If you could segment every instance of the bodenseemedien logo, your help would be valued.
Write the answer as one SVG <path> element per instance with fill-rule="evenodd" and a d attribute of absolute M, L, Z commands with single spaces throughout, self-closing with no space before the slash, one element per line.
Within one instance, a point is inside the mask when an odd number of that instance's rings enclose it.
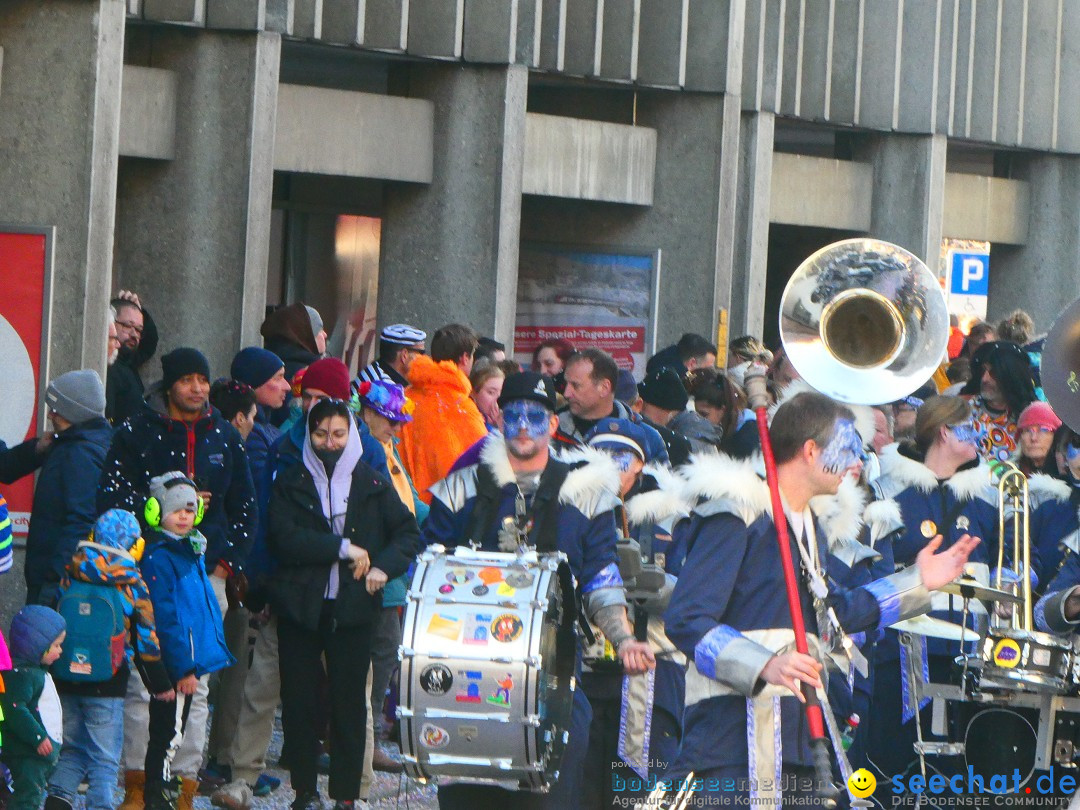
<path fill-rule="evenodd" d="M 852 772 L 847 781 L 848 789 L 853 796 L 860 799 L 869 797 L 874 793 L 877 783 L 875 776 L 868 769 L 862 768 Z"/>

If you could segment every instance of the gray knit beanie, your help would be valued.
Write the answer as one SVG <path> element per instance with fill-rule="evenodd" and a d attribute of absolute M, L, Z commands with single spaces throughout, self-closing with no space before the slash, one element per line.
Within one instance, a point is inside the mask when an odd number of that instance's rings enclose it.
<path fill-rule="evenodd" d="M 104 387 L 98 373 L 90 368 L 66 373 L 52 380 L 47 387 L 45 398 L 48 408 L 73 424 L 79 424 L 95 418 L 103 418 L 106 404 Z"/>
<path fill-rule="evenodd" d="M 195 486 L 191 480 L 181 472 L 175 471 L 162 474 L 151 479 L 150 484 L 150 496 L 156 498 L 161 508 L 159 517 L 163 518 L 172 513 L 186 508 L 198 512 L 198 494 Z"/>

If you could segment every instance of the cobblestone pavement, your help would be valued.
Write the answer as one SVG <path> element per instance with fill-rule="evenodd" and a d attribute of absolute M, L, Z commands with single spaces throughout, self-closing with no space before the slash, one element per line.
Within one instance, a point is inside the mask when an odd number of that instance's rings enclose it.
<path fill-rule="evenodd" d="M 376 771 L 369 799 L 371 808 L 406 808 L 410 810 L 433 810 L 437 809 L 436 790 L 434 785 L 422 785 L 404 776 Z M 275 722 L 275 727 L 267 761 L 270 766 L 267 772 L 283 781 L 281 787 L 266 797 L 254 799 L 253 810 L 287 810 L 295 795 L 289 786 L 289 773 L 276 767 L 283 739 L 279 716 Z M 326 808 L 331 808 L 332 804 L 327 798 L 327 776 L 321 775 L 319 779 L 319 787 Z M 209 797 L 198 796 L 195 803 L 196 810 L 213 810 Z M 396 756 L 396 747 L 382 744 L 384 749 Z M 123 790 L 119 787 L 116 799 L 117 807 L 122 800 Z M 75 810 L 85 810 L 81 796 Z"/>

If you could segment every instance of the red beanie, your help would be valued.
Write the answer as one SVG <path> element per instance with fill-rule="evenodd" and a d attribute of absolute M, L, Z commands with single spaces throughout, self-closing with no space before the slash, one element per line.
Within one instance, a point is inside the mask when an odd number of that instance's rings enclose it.
<path fill-rule="evenodd" d="M 301 386 L 301 393 L 311 389 L 315 389 L 326 393 L 329 397 L 347 401 L 350 397 L 350 377 L 348 369 L 344 362 L 337 358 L 323 358 L 309 365 L 303 375 Z"/>
<path fill-rule="evenodd" d="M 1017 426 L 1020 431 L 1030 427 L 1045 427 L 1055 430 L 1061 426 L 1062 422 L 1056 415 L 1049 404 L 1041 401 L 1035 401 L 1023 410 L 1020 415 Z"/>

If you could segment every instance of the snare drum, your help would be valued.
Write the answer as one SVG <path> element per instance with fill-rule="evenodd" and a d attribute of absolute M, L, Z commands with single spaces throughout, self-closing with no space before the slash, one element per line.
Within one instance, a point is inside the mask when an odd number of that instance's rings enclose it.
<path fill-rule="evenodd" d="M 510 554 L 458 548 L 448 552 L 440 546 L 432 546 L 420 556 L 408 596 L 400 655 L 400 717 L 403 759 L 407 773 L 418 779 L 448 776 L 463 781 L 519 786 L 542 793 L 557 779 L 570 722 L 577 644 L 577 615 L 573 580 L 564 555 Z"/>
<path fill-rule="evenodd" d="M 1073 655 L 1071 641 L 1047 633 L 1006 628 L 990 628 L 982 644 L 982 669 L 979 679 L 979 688 L 988 691 L 1018 690 L 1031 692 L 1064 694 L 1071 672 Z"/>

